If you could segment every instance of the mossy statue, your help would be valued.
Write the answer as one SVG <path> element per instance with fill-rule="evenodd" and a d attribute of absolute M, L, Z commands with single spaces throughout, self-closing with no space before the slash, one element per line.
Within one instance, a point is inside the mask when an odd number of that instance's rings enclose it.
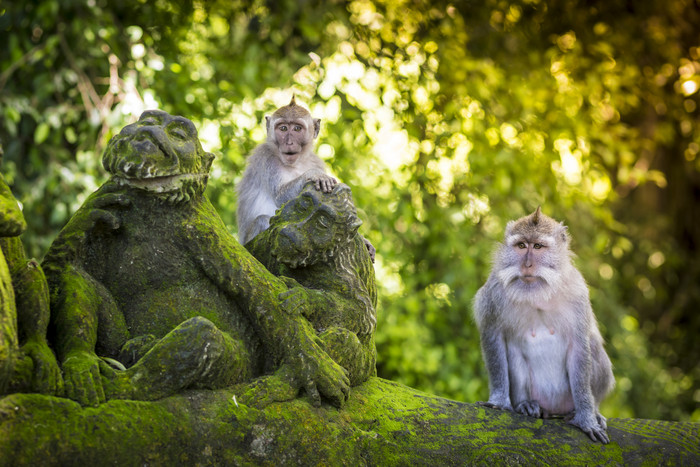
<path fill-rule="evenodd" d="M 85 405 L 95 405 L 110 399 L 155 400 L 189 388 L 223 388 L 280 370 L 295 389 L 304 388 L 315 404 L 320 404 L 321 394 L 338 407 L 345 402 L 351 385 L 345 370 L 323 350 L 311 324 L 300 314 L 289 313 L 281 303 L 288 298 L 289 287 L 257 261 L 229 232 L 204 193 L 213 156 L 203 151 L 194 126 L 188 119 L 158 111 L 145 111 L 137 122 L 127 126 L 109 142 L 102 161 L 111 178 L 86 200 L 53 242 L 43 262 L 51 292 L 51 336 L 63 369 L 67 396 Z"/>
<path fill-rule="evenodd" d="M 354 207 L 350 188 L 343 184 L 336 185 L 330 193 L 318 192 L 311 181 L 305 186 L 300 195 L 283 205 L 270 220 L 270 227 L 244 245 L 269 270 L 283 279 L 290 289 L 282 295 L 284 309 L 292 314 L 301 314 L 310 321 L 317 333 L 320 346 L 347 371 L 352 387 L 360 384 L 376 374 L 376 349 L 374 340 L 377 293 L 372 260 L 358 229 L 361 224 Z M 279 391 L 285 382 L 278 379 L 272 383 L 261 380 L 257 389 L 267 384 Z M 267 395 L 266 391 L 259 391 L 260 395 Z M 282 371 L 276 376 L 284 376 Z M 281 393 L 275 399 L 282 398 Z"/>
<path fill-rule="evenodd" d="M 46 339 L 46 333 L 49 320 L 49 299 L 47 283 L 42 269 L 35 260 L 26 258 L 25 250 L 19 236 L 26 228 L 26 223 L 18 204 L 1 174 L 0 177 L 0 377 L 0 395 L 15 392 L 35 392 L 49 394 L 62 394 L 63 384 L 59 367 Z M 3 157 L 0 153 L 0 164 Z"/>

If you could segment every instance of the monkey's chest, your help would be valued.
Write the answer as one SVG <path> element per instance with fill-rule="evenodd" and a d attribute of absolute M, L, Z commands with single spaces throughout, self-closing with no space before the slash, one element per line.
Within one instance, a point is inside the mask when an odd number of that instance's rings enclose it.
<path fill-rule="evenodd" d="M 516 346 L 520 354 L 516 359 L 521 358 L 524 365 L 523 371 L 515 378 L 525 378 L 521 382 L 528 392 L 527 399 L 537 400 L 542 408 L 550 413 L 564 414 L 573 409 L 573 405 L 567 368 L 567 358 L 569 350 L 569 341 L 561 330 L 541 322 L 536 322 L 519 334 Z"/>

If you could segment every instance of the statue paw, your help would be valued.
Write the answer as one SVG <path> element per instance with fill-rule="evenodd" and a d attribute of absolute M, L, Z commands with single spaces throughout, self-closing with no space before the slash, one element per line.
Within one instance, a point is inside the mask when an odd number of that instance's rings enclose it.
<path fill-rule="evenodd" d="M 243 388 L 242 394 L 238 397 L 238 401 L 246 405 L 262 409 L 274 402 L 283 402 L 293 400 L 297 395 L 299 391 L 299 387 L 295 385 L 287 367 L 283 367 L 274 374 L 261 377 L 250 383 Z"/>
<path fill-rule="evenodd" d="M 60 369 L 53 353 L 46 342 L 28 341 L 22 348 L 22 352 L 32 360 L 33 364 L 33 373 L 31 386 L 33 391 L 44 394 L 63 395 L 63 380 Z"/>
<path fill-rule="evenodd" d="M 93 353 L 87 352 L 76 352 L 68 355 L 63 364 L 65 391 L 67 397 L 76 401 L 84 406 L 96 406 L 106 401 L 100 373 L 100 358 Z"/>
<path fill-rule="evenodd" d="M 340 408 L 343 406 L 349 395 L 350 387 L 350 381 L 346 370 L 335 362 L 323 352 L 324 358 L 313 358 L 300 356 L 292 365 L 297 380 L 310 398 L 313 405 L 317 407 L 321 405 L 321 396 L 324 396 L 333 405 Z"/>
<path fill-rule="evenodd" d="M 308 292 L 302 287 L 297 284 L 288 290 L 279 294 L 278 297 L 281 303 L 281 308 L 287 313 L 291 315 L 306 315 L 309 302 Z"/>

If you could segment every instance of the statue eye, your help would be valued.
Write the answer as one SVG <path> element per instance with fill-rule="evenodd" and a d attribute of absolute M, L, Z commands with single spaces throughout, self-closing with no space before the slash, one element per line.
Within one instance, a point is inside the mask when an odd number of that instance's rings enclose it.
<path fill-rule="evenodd" d="M 184 129 L 180 128 L 176 128 L 170 131 L 170 133 L 174 136 L 179 139 L 183 139 L 183 140 L 188 138 L 187 132 Z"/>
<path fill-rule="evenodd" d="M 313 205 L 313 201 L 307 196 L 301 196 L 294 205 L 294 210 L 299 214 L 303 214 L 307 212 Z"/>
<path fill-rule="evenodd" d="M 527 247 L 525 243 L 523 242 L 519 242 L 517 245 L 517 247 L 521 249 L 525 249 Z"/>
<path fill-rule="evenodd" d="M 326 229 L 330 226 L 330 221 L 327 216 L 323 215 L 319 215 L 321 216 L 318 216 L 317 221 L 318 225 L 323 228 Z"/>

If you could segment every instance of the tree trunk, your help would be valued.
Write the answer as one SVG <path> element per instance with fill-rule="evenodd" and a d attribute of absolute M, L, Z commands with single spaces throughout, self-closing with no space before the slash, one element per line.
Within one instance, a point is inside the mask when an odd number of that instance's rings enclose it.
<path fill-rule="evenodd" d="M 13 394 L 0 399 L 0 465 L 298 465 L 530 465 L 534 464 L 567 465 L 700 465 L 700 424 L 647 420 L 609 419 L 610 445 L 592 442 L 584 433 L 560 420 L 541 420 L 429 395 L 388 380 L 373 378 L 353 389 L 349 400 L 341 410 L 328 405 L 316 409 L 303 398 L 258 409 L 238 403 L 235 397 L 237 388 L 214 391 L 193 391 L 154 402 L 111 401 L 96 408 L 83 408 L 68 399 L 32 394 Z"/>

